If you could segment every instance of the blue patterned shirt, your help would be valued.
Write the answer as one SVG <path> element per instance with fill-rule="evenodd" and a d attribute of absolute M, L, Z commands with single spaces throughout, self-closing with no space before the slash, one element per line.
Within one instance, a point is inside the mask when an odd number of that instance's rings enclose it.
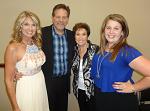
<path fill-rule="evenodd" d="M 55 30 L 54 26 L 52 27 L 53 43 L 54 58 L 54 62 L 53 73 L 55 76 L 59 76 L 66 75 L 68 69 L 67 64 L 68 64 L 67 59 L 68 58 L 67 55 L 68 51 L 68 47 L 66 37 L 67 35 L 65 30 L 65 33 L 62 35 L 58 35 Z"/>

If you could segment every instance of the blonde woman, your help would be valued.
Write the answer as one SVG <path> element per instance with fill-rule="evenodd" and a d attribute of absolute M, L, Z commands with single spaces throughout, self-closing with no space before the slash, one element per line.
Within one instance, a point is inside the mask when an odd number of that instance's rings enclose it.
<path fill-rule="evenodd" d="M 42 50 L 41 49 L 41 38 L 40 21 L 38 17 L 33 13 L 28 11 L 24 11 L 20 13 L 15 22 L 12 35 L 12 39 L 8 45 L 6 49 L 5 56 L 5 83 L 8 96 L 9 97 L 12 108 L 13 111 L 49 111 L 48 101 L 47 97 L 47 93 L 45 83 L 44 77 L 41 68 L 45 61 L 45 56 Z M 22 73 L 23 77 L 18 80 L 14 83 L 15 76 L 15 72 L 16 70 L 21 73 Z"/>

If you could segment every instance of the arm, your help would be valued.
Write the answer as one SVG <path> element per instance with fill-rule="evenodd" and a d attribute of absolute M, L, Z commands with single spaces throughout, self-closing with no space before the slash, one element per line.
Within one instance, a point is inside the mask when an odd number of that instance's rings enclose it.
<path fill-rule="evenodd" d="M 14 79 L 15 73 L 14 75 L 15 69 L 15 65 L 17 60 L 15 48 L 11 43 L 6 49 L 4 60 L 5 61 L 5 65 L 4 74 L 5 72 L 4 79 L 5 83 L 8 97 L 9 97 L 10 101 L 13 111 L 20 111 L 19 108 L 18 103 L 17 105 L 15 90 L 15 85 L 13 81 Z"/>
<path fill-rule="evenodd" d="M 115 82 L 113 85 L 114 88 L 119 90 L 117 90 L 117 92 L 121 92 L 128 93 L 133 92 L 140 91 L 142 90 L 150 87 L 150 61 L 142 56 L 139 56 L 139 57 L 135 59 L 131 62 L 130 62 L 129 66 L 135 70 L 136 71 L 142 74 L 144 77 L 138 81 L 136 83 L 132 84 L 128 81 L 129 82 Z"/>
<path fill-rule="evenodd" d="M 139 57 L 134 60 L 129 64 L 131 68 L 132 68 L 136 71 L 142 74 L 144 77 L 140 80 L 134 84 L 133 83 L 133 87 L 134 87 L 136 91 L 139 91 L 147 88 L 150 87 L 150 61 L 142 56 Z"/>

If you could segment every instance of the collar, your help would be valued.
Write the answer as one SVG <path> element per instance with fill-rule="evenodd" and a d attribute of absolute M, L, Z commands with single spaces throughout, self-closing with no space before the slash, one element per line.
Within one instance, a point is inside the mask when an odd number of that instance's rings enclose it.
<path fill-rule="evenodd" d="M 66 29 L 64 29 L 64 34 L 63 35 L 59 35 L 56 31 L 54 27 L 54 25 L 52 25 L 52 31 L 53 35 L 61 36 L 65 36 L 66 38 L 67 32 L 66 34 Z"/>

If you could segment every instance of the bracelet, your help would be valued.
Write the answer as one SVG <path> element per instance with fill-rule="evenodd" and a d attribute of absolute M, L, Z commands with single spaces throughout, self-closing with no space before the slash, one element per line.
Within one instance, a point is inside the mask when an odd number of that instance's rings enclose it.
<path fill-rule="evenodd" d="M 132 86 L 131 92 L 132 91 L 134 93 L 136 93 L 136 91 L 133 85 Z"/>

